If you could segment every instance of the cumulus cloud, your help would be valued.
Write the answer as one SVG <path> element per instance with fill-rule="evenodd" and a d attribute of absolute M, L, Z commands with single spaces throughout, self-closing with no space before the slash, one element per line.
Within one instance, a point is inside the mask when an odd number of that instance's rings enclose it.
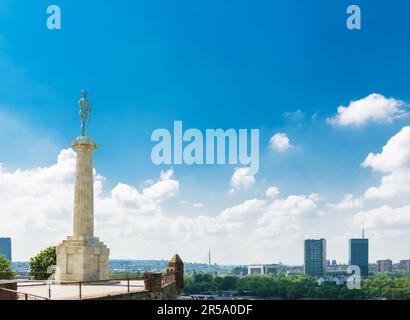
<path fill-rule="evenodd" d="M 224 210 L 219 216 L 222 220 L 227 221 L 236 220 L 245 216 L 247 216 L 254 213 L 259 213 L 264 209 L 266 202 L 267 201 L 256 199 L 252 199 L 254 200 L 248 200 L 241 204 Z"/>
<path fill-rule="evenodd" d="M 371 168 L 375 171 L 386 173 L 401 170 L 406 170 L 410 169 L 410 126 L 407 126 L 403 128 L 402 127 L 401 131 L 391 138 L 383 148 L 382 152 L 377 154 L 370 153 L 362 164 L 363 167 Z"/>
<path fill-rule="evenodd" d="M 267 189 L 266 193 L 265 193 L 268 198 L 276 198 L 280 193 L 279 189 L 276 187 L 272 186 Z"/>
<path fill-rule="evenodd" d="M 250 173 L 250 168 L 237 168 L 231 178 L 231 187 L 230 193 L 233 193 L 239 190 L 247 190 L 251 188 L 254 185 L 256 180 L 254 175 Z"/>
<path fill-rule="evenodd" d="M 104 193 L 102 189 L 106 179 L 94 170 L 95 190 L 95 233 L 111 248 L 111 258 L 128 258 L 153 259 L 166 257 L 177 251 L 193 260 L 200 259 L 200 248 L 217 247 L 223 242 L 223 260 L 233 263 L 245 263 L 249 258 L 258 256 L 262 252 L 272 252 L 271 259 L 280 249 L 280 244 L 270 241 L 272 233 L 281 239 L 281 233 L 292 231 L 292 240 L 297 232 L 300 241 L 300 219 L 309 218 L 316 207 L 316 196 L 290 196 L 284 199 L 250 199 L 222 210 L 215 215 L 186 216 L 166 208 L 166 201 L 174 199 L 179 194 L 180 182 L 175 179 L 173 170 L 162 172 L 157 180 L 151 181 L 149 185 L 140 189 L 120 182 L 113 188 Z M 55 164 L 46 167 L 23 170 L 7 171 L 3 166 L 0 171 L 0 234 L 12 236 L 15 250 L 15 257 L 25 260 L 47 246 L 60 243 L 72 230 L 73 196 L 76 154 L 71 148 L 61 151 Z M 194 207 L 202 207 L 203 203 L 189 203 Z M 288 245 L 298 247 L 297 240 Z M 291 241 L 287 235 L 282 241 Z M 241 239 L 244 246 L 237 246 Z M 293 259 L 298 259 L 296 252 Z M 245 249 L 249 254 L 243 255 Z"/>
<path fill-rule="evenodd" d="M 355 225 L 363 227 L 367 229 L 400 229 L 408 231 L 410 227 L 410 205 L 395 208 L 385 205 L 384 206 L 374 209 L 366 211 L 362 211 L 355 215 L 353 221 Z"/>
<path fill-rule="evenodd" d="M 308 215 L 314 213 L 317 208 L 317 203 L 318 199 L 316 195 L 307 196 L 305 195 L 292 195 L 284 199 L 278 199 L 271 202 L 264 212 L 263 216 L 258 220 L 258 224 L 268 224 L 272 226 L 278 226 L 281 221 L 288 219 L 292 217 L 298 217 L 302 215 Z"/>
<path fill-rule="evenodd" d="M 382 200 L 384 201 L 389 200 L 393 201 L 397 204 L 404 204 L 408 198 L 408 202 L 410 205 L 410 125 L 403 128 L 387 142 L 380 153 L 370 153 L 362 163 L 363 167 L 372 169 L 373 171 L 384 174 L 379 185 L 370 187 L 364 194 L 364 199 L 369 201 Z"/>
<path fill-rule="evenodd" d="M 328 207 L 331 208 L 339 210 L 346 210 L 351 209 L 358 208 L 362 207 L 362 200 L 360 199 L 355 199 L 353 195 L 351 194 L 346 194 L 340 202 L 335 204 L 328 204 Z"/>
<path fill-rule="evenodd" d="M 286 133 L 278 133 L 271 137 L 270 142 L 270 147 L 274 150 L 279 152 L 283 152 L 293 147 Z"/>
<path fill-rule="evenodd" d="M 352 220 L 354 226 L 361 226 L 373 230 L 378 233 L 400 236 L 400 231 L 410 227 L 410 127 L 403 128 L 387 142 L 380 153 L 370 153 L 362 163 L 363 167 L 372 169 L 374 171 L 383 174 L 379 185 L 368 188 L 362 197 L 358 199 L 363 205 L 361 211 L 355 214 Z M 356 200 L 349 199 L 351 202 Z"/>
<path fill-rule="evenodd" d="M 391 122 L 399 118 L 407 117 L 409 114 L 404 108 L 408 105 L 403 101 L 392 98 L 387 98 L 380 94 L 373 93 L 362 99 L 350 102 L 349 106 L 342 106 L 338 107 L 337 115 L 335 117 L 327 119 L 328 124 L 341 126 L 356 125 L 362 125 L 371 122 Z"/>
<path fill-rule="evenodd" d="M 71 234 L 76 153 L 71 149 L 65 149 L 60 152 L 56 163 L 50 166 L 23 170 L 7 171 L 4 166 L 0 166 L 0 234 L 12 235 L 13 240 L 25 255 L 31 255 L 43 247 L 63 240 L 63 236 Z M 95 212 L 98 222 L 110 221 L 115 223 L 128 215 L 129 220 L 143 214 L 160 212 L 160 204 L 167 199 L 175 196 L 179 190 L 179 182 L 173 179 L 173 171 L 161 172 L 161 179 L 150 186 L 139 191 L 131 186 L 120 183 L 113 188 L 107 197 L 102 194 L 102 186 L 105 179 L 94 171 Z"/>
<path fill-rule="evenodd" d="M 191 260 L 200 260 L 202 247 L 205 255 L 208 247 L 220 248 L 221 261 L 232 263 L 252 263 L 266 256 L 266 263 L 283 258 L 288 262 L 301 263 L 303 240 L 308 232 L 325 237 L 329 223 L 334 228 L 370 229 L 376 234 L 382 232 L 404 232 L 409 226 L 410 198 L 410 168 L 406 151 L 409 147 L 408 127 L 406 127 L 389 140 L 380 152 L 366 158 L 362 166 L 384 174 L 380 185 L 368 189 L 362 198 L 356 199 L 350 194 L 345 195 L 339 203 L 326 205 L 317 194 L 280 196 L 278 188 L 272 186 L 265 191 L 266 197 L 243 200 L 239 203 L 214 210 L 211 204 L 200 211 L 213 210 L 203 215 L 189 215 L 194 209 L 203 207 L 202 203 L 179 200 L 180 184 L 173 170 L 162 171 L 156 179 L 152 179 L 139 188 L 123 183 L 118 183 L 111 189 L 103 192 L 105 178 L 95 171 L 95 207 L 96 233 L 111 249 L 111 258 L 134 258 L 149 259 L 166 257 L 177 251 Z M 59 243 L 72 232 L 72 215 L 75 162 L 76 154 L 71 148 L 61 151 L 55 164 L 45 167 L 10 171 L 0 166 L 0 235 L 12 235 L 17 257 L 29 257 L 48 245 Z M 246 168 L 235 169 L 231 180 L 232 190 L 246 189 L 255 185 L 255 179 Z M 322 216 L 323 210 L 348 210 L 337 218 Z M 173 200 L 186 205 L 177 207 L 183 212 L 176 212 L 171 208 Z M 375 199 L 381 200 L 381 204 L 376 206 Z M 390 204 L 386 199 L 393 199 Z M 401 159 L 390 159 L 397 156 Z M 346 219 L 346 224 L 340 219 Z"/>

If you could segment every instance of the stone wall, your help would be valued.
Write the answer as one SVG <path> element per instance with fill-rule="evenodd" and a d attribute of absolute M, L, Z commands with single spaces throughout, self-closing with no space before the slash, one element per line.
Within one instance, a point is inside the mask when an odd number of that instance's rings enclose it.
<path fill-rule="evenodd" d="M 162 287 L 161 295 L 161 299 L 164 300 L 177 300 L 177 299 L 179 295 L 179 291 L 177 287 L 177 283 L 176 282 L 172 282 L 172 283 L 167 284 Z"/>
<path fill-rule="evenodd" d="M 10 292 L 5 290 L 1 290 L 1 288 L 17 291 L 17 283 L 14 281 L 6 282 L 8 281 L 0 281 L 0 300 L 17 300 L 17 294 L 13 292 Z"/>
<path fill-rule="evenodd" d="M 176 300 L 179 294 L 177 287 L 176 282 L 172 282 L 165 285 L 161 288 L 160 292 L 155 292 L 147 290 L 137 292 L 129 293 L 124 293 L 102 297 L 84 299 L 87 300 Z"/>

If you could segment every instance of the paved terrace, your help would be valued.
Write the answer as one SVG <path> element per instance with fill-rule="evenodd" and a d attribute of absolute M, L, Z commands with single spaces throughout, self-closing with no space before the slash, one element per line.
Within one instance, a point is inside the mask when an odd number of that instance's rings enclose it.
<path fill-rule="evenodd" d="M 19 292 L 55 300 L 74 300 L 91 298 L 102 297 L 112 295 L 125 294 L 129 292 L 139 292 L 145 290 L 144 281 L 142 280 L 130 280 L 128 285 L 128 281 L 118 281 L 112 280 L 112 281 L 92 283 L 81 283 L 81 289 L 79 283 L 66 283 L 62 285 L 58 284 L 51 284 L 49 285 L 43 282 L 18 282 L 17 287 L 17 291 Z M 81 292 L 81 299 L 80 296 L 80 290 Z"/>

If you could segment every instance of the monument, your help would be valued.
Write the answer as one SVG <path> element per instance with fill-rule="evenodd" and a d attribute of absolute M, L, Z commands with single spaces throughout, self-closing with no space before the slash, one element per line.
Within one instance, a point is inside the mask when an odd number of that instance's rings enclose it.
<path fill-rule="evenodd" d="M 92 154 L 99 146 L 95 144 L 92 138 L 87 137 L 86 132 L 86 125 L 90 118 L 91 109 L 90 104 L 87 98 L 87 92 L 83 89 L 82 97 L 79 101 L 81 128 L 83 134 L 70 144 L 77 151 L 75 183 L 73 225 L 73 235 L 68 237 L 61 244 L 57 246 L 57 260 L 56 281 L 86 281 L 109 280 L 108 264 L 109 254 L 109 249 L 98 238 L 94 236 L 94 204 L 93 181 L 93 167 Z"/>

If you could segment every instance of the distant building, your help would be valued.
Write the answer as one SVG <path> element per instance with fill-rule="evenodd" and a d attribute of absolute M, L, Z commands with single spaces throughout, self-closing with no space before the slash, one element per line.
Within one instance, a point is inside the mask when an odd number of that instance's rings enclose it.
<path fill-rule="evenodd" d="M 337 285 L 342 285 L 346 284 L 346 276 L 344 275 L 341 275 L 337 276 L 328 276 L 320 277 L 318 281 L 318 285 L 321 286 L 322 284 L 329 283 L 333 283 Z"/>
<path fill-rule="evenodd" d="M 5 256 L 7 260 L 12 261 L 12 257 L 11 242 L 11 238 L 0 238 L 0 255 L 4 255 Z"/>
<path fill-rule="evenodd" d="M 369 273 L 370 275 L 373 274 L 377 273 L 378 268 L 377 263 L 369 263 Z"/>
<path fill-rule="evenodd" d="M 410 272 L 410 260 L 400 260 L 399 264 L 399 268 L 401 271 L 405 271 Z"/>
<path fill-rule="evenodd" d="M 359 267 L 361 272 L 361 276 L 368 276 L 369 272 L 369 243 L 368 239 L 362 238 L 356 239 L 349 239 L 349 265 L 355 265 Z"/>
<path fill-rule="evenodd" d="M 387 260 L 378 260 L 377 263 L 378 268 L 378 272 L 392 272 L 393 270 L 393 264 L 391 260 L 389 259 L 385 259 Z"/>
<path fill-rule="evenodd" d="M 249 265 L 248 268 L 248 275 L 261 274 L 263 274 L 263 265 Z"/>
<path fill-rule="evenodd" d="M 265 265 L 265 274 L 272 274 L 277 272 L 278 270 L 278 265 L 274 264 L 269 264 Z"/>
<path fill-rule="evenodd" d="M 304 273 L 308 275 L 320 277 L 324 275 L 326 271 L 326 240 L 322 239 L 318 240 L 309 239 L 305 240 L 304 247 Z"/>
<path fill-rule="evenodd" d="M 259 274 L 269 274 L 276 273 L 278 268 L 279 267 L 275 264 L 263 264 L 259 265 L 249 265 L 248 268 L 248 275 Z"/>

